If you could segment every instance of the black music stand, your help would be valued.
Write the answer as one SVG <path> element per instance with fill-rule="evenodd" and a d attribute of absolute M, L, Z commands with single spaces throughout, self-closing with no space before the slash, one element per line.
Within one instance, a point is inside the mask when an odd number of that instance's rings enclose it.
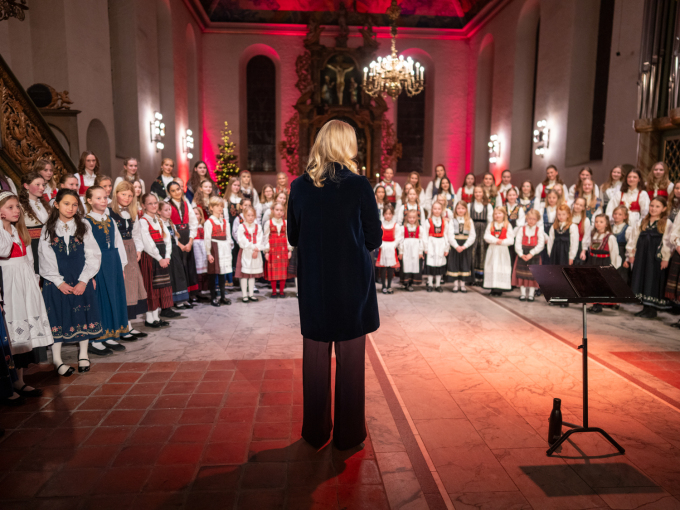
<path fill-rule="evenodd" d="M 570 303 L 582 304 L 583 316 L 583 343 L 577 347 L 582 350 L 583 368 L 583 426 L 571 429 L 562 435 L 546 452 L 549 457 L 566 440 L 573 434 L 584 432 L 598 432 L 622 454 L 626 452 L 604 429 L 588 426 L 588 386 L 587 319 L 586 304 L 591 303 L 639 303 L 639 301 L 622 279 L 614 267 L 610 266 L 570 266 L 548 265 L 531 265 L 529 269 L 537 282 L 545 298 L 549 303 L 558 304 Z"/>

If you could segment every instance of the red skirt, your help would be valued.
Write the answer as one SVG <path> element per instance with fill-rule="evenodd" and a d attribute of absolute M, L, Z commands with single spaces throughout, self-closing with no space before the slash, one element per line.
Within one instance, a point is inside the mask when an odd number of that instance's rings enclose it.
<path fill-rule="evenodd" d="M 268 261 L 265 257 L 264 271 L 265 279 L 269 281 L 278 281 L 287 279 L 288 269 L 288 250 L 286 246 L 278 246 L 276 247 L 271 247 L 268 253 Z"/>
<path fill-rule="evenodd" d="M 143 251 L 140 262 L 140 266 L 147 295 L 147 306 L 149 311 L 153 311 L 159 308 L 169 308 L 173 306 L 172 287 L 170 285 L 160 288 L 154 288 L 153 284 L 154 274 L 154 259 Z"/>

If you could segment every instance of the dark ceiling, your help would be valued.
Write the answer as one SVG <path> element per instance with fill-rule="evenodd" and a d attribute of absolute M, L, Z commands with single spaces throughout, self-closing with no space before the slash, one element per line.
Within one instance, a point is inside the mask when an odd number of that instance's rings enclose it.
<path fill-rule="evenodd" d="M 341 8 L 342 0 L 198 0 L 211 22 L 233 22 L 295 24 L 306 24 L 313 12 L 321 12 L 321 25 L 337 25 L 339 12 Z M 492 0 L 403 0 L 399 3 L 402 10 L 398 25 L 405 27 L 440 28 L 461 29 Z M 347 24 L 351 26 L 366 26 L 369 16 L 375 26 L 389 26 L 389 21 L 385 13 L 390 4 L 390 0 L 349 0 L 344 3 L 347 11 Z"/>

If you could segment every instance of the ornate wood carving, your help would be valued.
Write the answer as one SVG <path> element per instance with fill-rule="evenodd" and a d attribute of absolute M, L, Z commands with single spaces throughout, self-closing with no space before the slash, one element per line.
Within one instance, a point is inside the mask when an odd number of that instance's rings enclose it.
<path fill-rule="evenodd" d="M 386 118 L 383 118 L 383 127 L 382 148 L 381 161 L 383 169 L 389 167 L 395 168 L 396 163 L 402 156 L 402 144 L 397 141 L 397 138 L 393 123 Z"/>
<path fill-rule="evenodd" d="M 387 106 L 382 97 L 372 98 L 362 91 L 363 68 L 374 58 L 378 46 L 371 19 L 367 17 L 366 27 L 361 29 L 364 44 L 357 48 L 346 48 L 346 25 L 340 24 L 340 33 L 336 39 L 336 47 L 326 47 L 320 43 L 320 36 L 324 29 L 320 24 L 318 15 L 313 15 L 308 22 L 308 33 L 303 43 L 306 50 L 296 59 L 296 70 L 298 78 L 296 85 L 301 94 L 295 106 L 297 113 L 286 124 L 286 141 L 280 144 L 280 155 L 286 162 L 290 172 L 301 174 L 306 166 L 310 148 L 318 131 L 324 123 L 331 119 L 339 119 L 349 123 L 356 129 L 359 148 L 357 159 L 360 168 L 364 167 L 368 176 L 382 168 L 383 140 L 383 119 Z M 393 148 L 397 144 L 392 132 L 391 144 Z M 297 145 L 291 140 L 297 135 Z M 295 157 L 290 156 L 291 151 L 295 152 Z M 293 125 L 297 121 L 297 132 Z"/>
<path fill-rule="evenodd" d="M 0 168 L 17 182 L 21 179 L 21 174 L 29 172 L 38 159 L 50 159 L 53 163 L 58 177 L 64 173 L 72 173 L 76 171 L 75 167 L 63 148 L 52 132 L 47 123 L 18 82 L 2 58 L 0 58 L 0 90 L 1 108 L 0 131 Z"/>
<path fill-rule="evenodd" d="M 24 11 L 28 9 L 27 0 L 0 0 L 0 21 L 6 20 L 10 18 L 10 17 L 14 17 L 21 21 L 25 20 L 25 15 Z"/>

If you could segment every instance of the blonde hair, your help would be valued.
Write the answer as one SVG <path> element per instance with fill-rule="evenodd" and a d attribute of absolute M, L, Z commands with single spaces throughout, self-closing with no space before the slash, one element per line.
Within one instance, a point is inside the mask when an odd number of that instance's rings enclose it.
<path fill-rule="evenodd" d="M 497 207 L 493 210 L 492 219 L 492 228 L 495 232 L 495 226 L 494 228 L 493 223 L 495 223 L 495 219 L 493 219 L 493 216 L 495 216 L 495 213 L 498 212 L 502 213 L 503 217 L 503 228 L 507 228 L 510 224 L 508 220 L 507 210 L 503 207 Z"/>
<path fill-rule="evenodd" d="M 665 232 L 668 217 L 668 213 L 669 213 L 666 199 L 663 197 L 658 197 L 658 196 L 654 198 L 649 202 L 658 201 L 664 208 L 660 216 L 656 226 L 657 230 L 660 234 L 664 234 Z M 649 226 L 651 218 L 651 213 L 648 213 L 642 221 L 640 225 L 640 230 L 643 231 Z"/>
<path fill-rule="evenodd" d="M 252 206 L 246 206 L 245 208 L 244 206 L 242 213 L 244 221 L 245 223 L 245 217 L 248 212 L 252 211 L 252 212 L 256 219 L 257 214 L 255 210 Z"/>
<path fill-rule="evenodd" d="M 541 214 L 536 209 L 532 209 L 528 211 L 525 216 L 526 218 L 531 217 L 536 217 L 534 218 L 539 222 L 541 218 Z"/>
<path fill-rule="evenodd" d="M 239 178 L 232 175 L 229 179 L 223 198 L 228 202 L 231 198 L 232 194 L 234 194 L 232 191 L 232 187 L 235 182 L 238 182 L 240 186 L 241 182 Z M 242 191 L 241 191 L 240 187 L 238 193 L 235 193 L 236 196 L 242 199 L 243 197 Z"/>
<path fill-rule="evenodd" d="M 268 184 L 265 184 L 262 189 L 260 195 L 260 202 L 263 204 L 267 202 L 267 200 L 265 196 L 265 190 L 267 189 L 271 189 L 272 191 L 272 201 L 276 200 L 275 199 L 274 194 L 275 196 L 275 189 L 272 185 Z"/>
<path fill-rule="evenodd" d="M 468 207 L 466 202 L 460 199 L 455 205 L 453 210 L 454 218 L 457 216 L 456 211 L 459 205 L 465 209 L 464 218 L 464 229 L 472 230 L 474 227 L 472 220 L 470 216 Z"/>
<path fill-rule="evenodd" d="M 334 163 L 338 163 L 348 168 L 354 173 L 358 173 L 357 167 L 353 159 L 357 154 L 357 143 L 355 131 L 349 124 L 338 120 L 331 120 L 324 125 L 319 132 L 310 153 L 309 160 L 306 171 L 316 187 L 323 187 L 325 179 L 335 177 L 335 170 Z"/>
<path fill-rule="evenodd" d="M 17 230 L 17 232 L 24 245 L 25 248 L 30 250 L 31 239 L 30 234 L 25 224 L 24 214 L 20 214 L 18 220 L 13 224 Z M 8 201 L 13 199 L 17 200 L 18 205 L 21 206 L 19 199 L 16 195 L 11 194 L 0 200 L 0 207 L 4 206 Z"/>
<path fill-rule="evenodd" d="M 653 192 L 655 188 L 659 190 L 666 190 L 669 186 L 671 182 L 669 175 L 669 166 L 663 161 L 659 161 L 652 165 L 648 174 L 648 180 L 647 187 Z M 655 180 L 653 169 L 658 165 L 661 165 L 664 172 L 662 176 L 659 181 Z"/>
<path fill-rule="evenodd" d="M 113 193 L 110 205 L 111 210 L 117 214 L 121 213 L 121 207 L 118 202 L 116 193 L 128 191 L 132 192 L 132 202 L 126 208 L 133 222 L 137 220 L 138 211 L 137 202 L 134 191 L 134 187 L 132 181 L 122 180 L 116 187 Z"/>
<path fill-rule="evenodd" d="M 159 222 L 160 222 L 162 226 L 166 221 L 164 218 L 160 217 L 160 213 L 166 206 L 171 208 L 172 210 L 172 206 L 169 202 L 163 201 L 159 201 L 158 214 L 159 218 Z M 170 227 L 174 233 L 176 237 L 179 237 L 179 234 L 172 220 L 166 220 L 170 223 Z M 167 228 L 167 225 L 164 226 Z"/>
<path fill-rule="evenodd" d="M 213 196 L 209 198 L 208 208 L 209 210 L 212 214 L 212 208 L 216 206 L 220 206 L 224 207 L 224 201 L 221 197 L 217 196 Z"/>

